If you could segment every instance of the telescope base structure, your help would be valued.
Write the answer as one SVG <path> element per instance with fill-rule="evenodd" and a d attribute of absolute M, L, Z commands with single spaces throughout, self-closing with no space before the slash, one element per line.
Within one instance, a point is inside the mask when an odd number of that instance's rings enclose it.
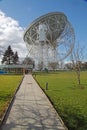
<path fill-rule="evenodd" d="M 58 59 L 56 47 L 55 49 L 52 47 L 46 44 L 43 45 L 39 44 L 38 46 L 34 44 L 32 45 L 30 47 L 30 44 L 28 48 L 30 53 L 29 52 L 29 57 L 31 57 L 35 62 L 35 70 L 45 70 L 43 69 L 53 70 L 52 64 L 55 64 L 56 68 L 55 66 L 56 71 L 58 68 Z"/>

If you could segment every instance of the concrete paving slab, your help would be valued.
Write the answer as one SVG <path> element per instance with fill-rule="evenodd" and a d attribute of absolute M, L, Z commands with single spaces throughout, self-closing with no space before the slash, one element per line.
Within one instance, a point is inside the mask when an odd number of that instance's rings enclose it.
<path fill-rule="evenodd" d="M 20 88 L 15 96 L 15 98 L 13 104 L 9 113 L 7 116 L 7 120 L 3 123 L 2 130 L 66 130 L 66 128 L 58 115 L 50 102 L 44 93 L 33 78 L 32 75 L 25 75 L 24 79 L 20 87 Z"/>

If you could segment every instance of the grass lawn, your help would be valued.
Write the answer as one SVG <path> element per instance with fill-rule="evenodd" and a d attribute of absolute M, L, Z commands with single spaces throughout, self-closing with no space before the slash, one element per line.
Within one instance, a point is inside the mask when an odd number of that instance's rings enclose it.
<path fill-rule="evenodd" d="M 77 81 L 76 76 L 74 72 L 59 72 L 51 74 L 52 73 L 44 74 L 46 73 L 38 74 L 36 75 L 36 79 L 44 90 L 51 100 L 52 102 L 59 114 L 62 118 L 66 125 L 69 129 L 70 130 L 87 130 L 87 72 L 85 71 L 83 72 L 81 72 L 81 80 L 82 88 L 79 88 L 77 84 Z M 48 82 L 48 90 L 45 90 L 46 82 Z"/>
<path fill-rule="evenodd" d="M 12 76 L 10 75 L 0 75 L 0 120 L 7 107 L 16 89 L 20 83 L 22 79 L 23 76 L 21 76 L 15 75 L 17 76 L 13 75 Z"/>

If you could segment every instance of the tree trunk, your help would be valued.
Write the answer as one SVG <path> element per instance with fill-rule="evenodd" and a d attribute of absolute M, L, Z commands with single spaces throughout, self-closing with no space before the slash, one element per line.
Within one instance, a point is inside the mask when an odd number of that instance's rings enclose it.
<path fill-rule="evenodd" d="M 77 71 L 77 76 L 78 84 L 80 87 L 81 82 L 80 77 L 80 71 Z"/>

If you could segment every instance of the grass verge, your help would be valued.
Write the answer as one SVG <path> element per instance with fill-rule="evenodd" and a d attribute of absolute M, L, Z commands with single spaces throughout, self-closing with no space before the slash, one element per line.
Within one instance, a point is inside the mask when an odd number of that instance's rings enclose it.
<path fill-rule="evenodd" d="M 17 88 L 22 80 L 23 76 L 17 75 L 0 75 L 0 120 L 1 120 L 10 102 Z"/>
<path fill-rule="evenodd" d="M 60 72 L 47 74 L 43 73 L 37 73 L 35 77 L 36 79 L 39 83 L 42 88 L 48 96 L 56 109 L 59 114 L 65 123 L 65 124 L 69 129 L 70 130 L 87 130 L 87 97 L 87 72 L 85 71 L 86 72 L 81 72 L 81 85 L 85 87 L 80 88 L 78 87 L 77 82 L 76 76 L 74 72 Z M 46 90 L 46 84 L 48 81 L 48 90 Z"/>

